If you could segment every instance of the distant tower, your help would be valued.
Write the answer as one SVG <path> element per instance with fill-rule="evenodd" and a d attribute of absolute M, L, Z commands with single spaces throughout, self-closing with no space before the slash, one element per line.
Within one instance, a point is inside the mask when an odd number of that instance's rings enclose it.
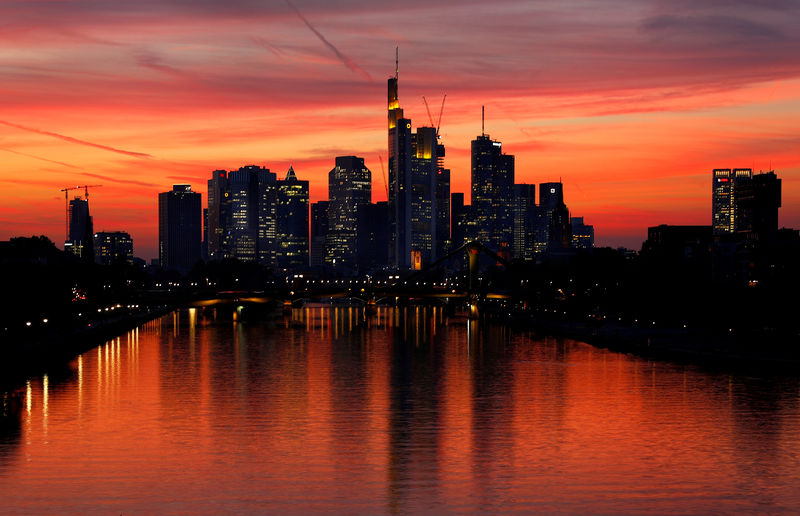
<path fill-rule="evenodd" d="M 353 156 L 340 156 L 335 159 L 335 166 L 329 173 L 328 233 L 326 243 L 326 265 L 349 273 L 354 271 L 357 265 L 358 221 L 358 211 L 360 206 L 371 203 L 371 172 L 364 164 L 364 158 Z"/>
<path fill-rule="evenodd" d="M 712 224 L 714 236 L 718 236 L 736 233 L 736 187 L 752 179 L 752 169 L 714 169 L 712 175 Z"/>
<path fill-rule="evenodd" d="M 412 174 L 411 169 L 412 145 L 411 120 L 405 118 L 399 104 L 398 89 L 398 75 L 399 65 L 396 53 L 396 63 L 395 76 L 388 78 L 388 162 L 389 190 L 390 256 L 390 264 L 394 267 L 407 270 L 411 265 L 412 234 L 411 217 Z"/>
<path fill-rule="evenodd" d="M 291 165 L 285 178 L 277 183 L 277 266 L 288 269 L 308 266 L 309 222 L 309 182 L 305 180 L 299 181 Z"/>
<path fill-rule="evenodd" d="M 497 251 L 504 247 L 510 251 L 513 245 L 514 172 L 514 156 L 502 153 L 502 142 L 490 140 L 489 135 L 482 134 L 471 142 L 471 166 L 472 208 L 477 228 L 477 238 Z"/>
<path fill-rule="evenodd" d="M 65 244 L 65 250 L 70 253 L 78 257 L 82 260 L 88 262 L 94 261 L 93 230 L 93 222 L 89 212 L 89 208 L 88 199 L 83 199 L 76 197 L 69 201 L 69 237 Z"/>
<path fill-rule="evenodd" d="M 201 194 L 192 191 L 190 185 L 185 184 L 173 185 L 173 191 L 159 193 L 159 262 L 162 268 L 186 272 L 192 268 L 200 258 L 202 222 Z"/>

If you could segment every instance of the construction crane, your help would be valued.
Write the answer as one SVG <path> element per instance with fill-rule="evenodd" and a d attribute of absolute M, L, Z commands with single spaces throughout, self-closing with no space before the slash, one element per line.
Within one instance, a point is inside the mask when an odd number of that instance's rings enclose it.
<path fill-rule="evenodd" d="M 425 96 L 422 97 L 424 102 L 431 126 L 431 127 L 435 127 L 437 139 L 439 138 L 439 130 L 446 98 L 446 93 L 443 97 L 438 120 L 435 124 L 431 113 L 427 100 Z"/>
<path fill-rule="evenodd" d="M 382 171 L 382 174 L 386 192 L 387 198 L 387 202 L 389 199 L 389 189 L 384 166 L 383 162 L 382 157 L 383 156 L 379 155 L 379 159 Z"/>
<path fill-rule="evenodd" d="M 80 185 L 72 187 L 68 187 L 59 190 L 65 193 L 65 212 L 66 216 L 65 223 L 65 241 L 69 239 L 69 191 L 74 190 L 84 189 L 84 197 L 87 201 L 89 196 L 88 188 L 100 187 L 103 185 L 96 184 L 94 185 Z"/>

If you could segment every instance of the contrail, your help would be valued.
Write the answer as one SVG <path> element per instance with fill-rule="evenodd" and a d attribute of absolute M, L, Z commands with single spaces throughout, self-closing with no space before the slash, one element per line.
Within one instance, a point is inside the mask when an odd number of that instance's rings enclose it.
<path fill-rule="evenodd" d="M 286 0 L 287 5 L 291 8 L 306 25 L 329 49 L 333 51 L 340 61 L 352 71 L 358 73 L 371 82 L 375 82 L 373 79 L 368 73 L 349 58 L 343 54 L 318 31 L 302 14 L 291 2 L 290 0 Z"/>
<path fill-rule="evenodd" d="M 4 120 L 0 120 L 0 124 L 14 128 L 35 133 L 53 137 L 72 143 L 93 147 L 113 152 L 138 158 L 153 158 L 150 154 L 143 153 L 124 150 L 111 147 L 78 139 L 68 136 L 15 124 Z"/>
<path fill-rule="evenodd" d="M 116 178 L 104 175 L 84 172 L 82 175 L 89 177 L 95 178 L 118 183 L 136 185 L 150 187 L 156 186 L 155 184 L 133 180 L 118 179 Z"/>
<path fill-rule="evenodd" d="M 76 169 L 80 169 L 80 167 L 66 163 L 37 156 L 17 151 L 9 149 L 0 149 L 6 152 L 12 153 L 23 156 L 38 160 L 52 163 L 71 168 Z"/>

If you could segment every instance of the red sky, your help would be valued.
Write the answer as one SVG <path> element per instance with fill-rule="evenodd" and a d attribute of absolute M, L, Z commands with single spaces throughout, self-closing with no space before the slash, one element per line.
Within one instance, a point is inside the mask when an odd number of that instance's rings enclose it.
<path fill-rule="evenodd" d="M 394 47 L 400 46 L 400 100 L 415 125 L 428 125 L 422 94 L 428 98 L 436 118 L 443 93 L 447 95 L 441 131 L 455 190 L 469 192 L 469 144 L 480 131 L 480 105 L 486 104 L 486 131 L 516 157 L 516 182 L 564 181 L 566 201 L 572 213 L 595 225 L 598 245 L 639 247 L 650 224 L 709 224 L 712 167 L 774 168 L 783 181 L 782 225 L 800 228 L 800 35 L 800 5 L 793 1 L 604 0 L 579 2 L 466 1 L 392 2 L 297 0 L 289 3 L 248 0 L 150 0 L 106 2 L 67 0 L 57 2 L 7 1 L 0 4 L 0 182 L 6 191 L 0 211 L 0 238 L 44 233 L 60 245 L 64 237 L 64 199 L 60 187 L 87 183 L 104 185 L 89 193 L 96 230 L 129 230 L 138 256 L 155 257 L 157 233 L 157 193 L 185 181 L 204 194 L 211 170 L 259 163 L 283 175 L 291 163 L 301 179 L 310 179 L 312 201 L 327 198 L 327 175 L 337 155 L 362 155 L 373 174 L 373 201 L 386 198 L 378 155 L 386 156 L 386 78 L 394 73 Z"/>

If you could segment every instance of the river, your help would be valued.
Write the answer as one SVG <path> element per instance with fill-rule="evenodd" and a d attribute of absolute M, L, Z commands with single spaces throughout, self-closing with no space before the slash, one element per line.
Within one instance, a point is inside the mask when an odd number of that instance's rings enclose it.
<path fill-rule="evenodd" d="M 399 513 L 488 512 L 594 513 L 647 512 L 667 513 L 794 512 L 800 510 L 800 376 L 756 375 L 646 359 L 484 322 L 472 322 L 429 307 L 383 308 L 369 318 L 358 308 L 311 306 L 270 322 L 235 320 L 220 309 L 180 311 L 154 320 L 76 358 L 69 366 L 21 385 L 22 405 L 16 417 L 6 417 L 0 429 L 0 514 L 69 514 Z"/>

